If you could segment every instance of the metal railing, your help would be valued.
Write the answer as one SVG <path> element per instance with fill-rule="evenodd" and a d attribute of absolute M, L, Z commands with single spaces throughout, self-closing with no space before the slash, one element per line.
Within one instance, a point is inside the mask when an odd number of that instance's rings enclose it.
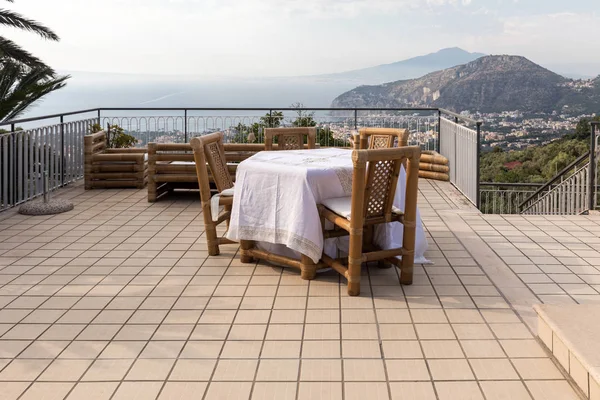
<path fill-rule="evenodd" d="M 524 200 L 519 206 L 522 213 L 529 214 L 537 213 L 542 214 L 579 214 L 589 210 L 590 198 L 589 199 L 590 177 L 589 171 L 590 165 L 590 151 L 579 157 L 574 161 L 562 170 L 553 178 L 541 186 L 533 193 Z"/>
<path fill-rule="evenodd" d="M 257 142 L 263 141 L 263 130 L 276 118 L 282 126 L 291 126 L 295 123 L 314 122 L 318 129 L 319 143 L 323 146 L 345 147 L 351 145 L 351 132 L 362 127 L 389 127 L 410 129 L 409 143 L 430 150 L 439 149 L 439 122 L 441 110 L 433 108 L 396 108 L 374 109 L 358 108 L 344 109 L 322 108 L 231 108 L 97 108 L 39 117 L 19 119 L 0 123 L 0 127 L 6 127 L 10 129 L 0 135 L 0 211 L 30 200 L 43 194 L 43 177 L 46 170 L 49 175 L 49 189 L 53 190 L 75 181 L 83 177 L 83 137 L 94 123 L 119 125 L 138 139 L 140 147 L 150 142 L 188 142 L 191 137 L 219 130 L 225 132 L 227 142 L 246 142 L 251 131 L 255 134 Z"/>
<path fill-rule="evenodd" d="M 483 122 L 473 120 L 446 110 L 440 110 L 441 114 L 446 114 L 452 116 L 453 120 L 440 116 L 439 144 L 439 152 L 443 155 L 448 158 L 450 170 L 449 177 L 452 184 L 459 190 L 478 208 L 481 204 L 479 187 L 480 173 L 481 126 Z M 458 124 L 461 119 L 465 122 L 470 124 L 474 124 L 476 128 L 472 129 L 464 125 Z"/>
<path fill-rule="evenodd" d="M 480 182 L 480 212 L 487 214 L 519 214 L 521 210 L 520 206 L 524 200 L 530 197 L 542 184 L 515 183 Z"/>
<path fill-rule="evenodd" d="M 549 190 L 537 195 L 534 201 L 529 202 L 523 207 L 522 214 L 567 215 L 578 215 L 586 212 L 590 210 L 590 164 L 588 160 L 583 166 L 578 166 L 574 172 L 568 177 L 563 179 Z"/>
<path fill-rule="evenodd" d="M 48 189 L 53 190 L 83 177 L 83 137 L 91 124 L 96 123 L 98 119 L 89 119 L 66 122 L 61 118 L 62 123 L 28 130 L 19 130 L 9 133 L 0 135 L 0 211 L 34 198 L 44 193 L 44 173 L 47 172 L 49 182 Z"/>

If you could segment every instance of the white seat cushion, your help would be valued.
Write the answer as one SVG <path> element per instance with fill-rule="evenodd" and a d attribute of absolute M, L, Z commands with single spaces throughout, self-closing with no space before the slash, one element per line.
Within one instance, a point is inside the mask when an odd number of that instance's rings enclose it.
<path fill-rule="evenodd" d="M 322 204 L 330 210 L 339 215 L 347 219 L 350 219 L 351 213 L 351 197 L 349 196 L 347 197 L 343 197 L 327 199 L 322 201 Z"/>
<path fill-rule="evenodd" d="M 231 188 L 223 190 L 220 194 L 221 197 L 230 197 L 234 195 L 234 187 L 231 187 Z"/>
<path fill-rule="evenodd" d="M 339 198 L 333 198 L 322 201 L 322 204 L 330 210 L 339 215 L 349 220 L 351 216 L 351 197 L 341 197 Z M 403 214 L 401 210 L 394 206 L 392 206 L 392 213 L 400 215 Z"/>

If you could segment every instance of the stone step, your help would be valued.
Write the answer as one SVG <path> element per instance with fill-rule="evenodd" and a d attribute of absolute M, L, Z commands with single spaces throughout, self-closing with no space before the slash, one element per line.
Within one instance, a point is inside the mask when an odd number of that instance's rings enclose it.
<path fill-rule="evenodd" d="M 578 305 L 535 305 L 534 308 L 538 316 L 538 336 L 587 397 L 591 400 L 600 400 L 600 305 L 588 304 Z"/>

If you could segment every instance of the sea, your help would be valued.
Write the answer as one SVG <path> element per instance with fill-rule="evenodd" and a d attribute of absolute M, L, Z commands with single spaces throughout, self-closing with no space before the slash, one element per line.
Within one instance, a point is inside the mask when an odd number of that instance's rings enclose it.
<path fill-rule="evenodd" d="M 356 87 L 360 83 L 350 80 L 338 80 L 318 77 L 246 78 L 214 77 L 210 78 L 177 76 L 153 76 L 72 72 L 66 87 L 48 95 L 28 109 L 20 118 L 36 117 L 93 108 L 255 108 L 283 108 L 299 103 L 308 108 L 330 107 L 333 100 L 341 94 Z M 139 111 L 132 110 L 118 113 L 124 116 L 140 115 Z"/>

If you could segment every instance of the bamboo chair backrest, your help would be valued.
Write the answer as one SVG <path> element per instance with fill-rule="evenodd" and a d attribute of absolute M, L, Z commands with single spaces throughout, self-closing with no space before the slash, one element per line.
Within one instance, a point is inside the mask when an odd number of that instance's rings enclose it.
<path fill-rule="evenodd" d="M 351 216 L 350 220 L 353 227 L 357 228 L 367 225 L 388 222 L 392 222 L 392 207 L 402 164 L 406 162 L 406 194 L 404 216 L 405 220 L 414 221 L 416 217 L 416 205 L 418 194 L 418 176 L 420 152 L 420 147 L 403 147 L 399 148 L 362 150 L 354 150 L 352 155 L 354 166 L 351 205 Z"/>
<path fill-rule="evenodd" d="M 408 143 L 409 131 L 406 129 L 380 128 L 361 128 L 359 131 L 360 138 L 359 149 L 370 149 L 393 148 L 396 138 L 398 143 L 397 147 L 405 147 Z"/>
<path fill-rule="evenodd" d="M 316 149 L 316 127 L 298 127 L 296 128 L 266 128 L 264 132 L 265 134 L 265 148 L 267 151 L 276 150 L 299 150 L 304 149 L 304 137 L 307 137 L 307 141 L 308 149 Z M 277 136 L 277 147 L 274 148 L 273 143 L 273 139 Z"/>
<path fill-rule="evenodd" d="M 207 164 L 211 171 L 217 190 L 220 192 L 233 187 L 233 181 L 228 169 L 223 146 L 223 133 L 218 132 L 193 138 L 190 142 L 193 150 L 201 196 L 208 196 L 205 198 L 210 198 L 210 190 Z"/>

